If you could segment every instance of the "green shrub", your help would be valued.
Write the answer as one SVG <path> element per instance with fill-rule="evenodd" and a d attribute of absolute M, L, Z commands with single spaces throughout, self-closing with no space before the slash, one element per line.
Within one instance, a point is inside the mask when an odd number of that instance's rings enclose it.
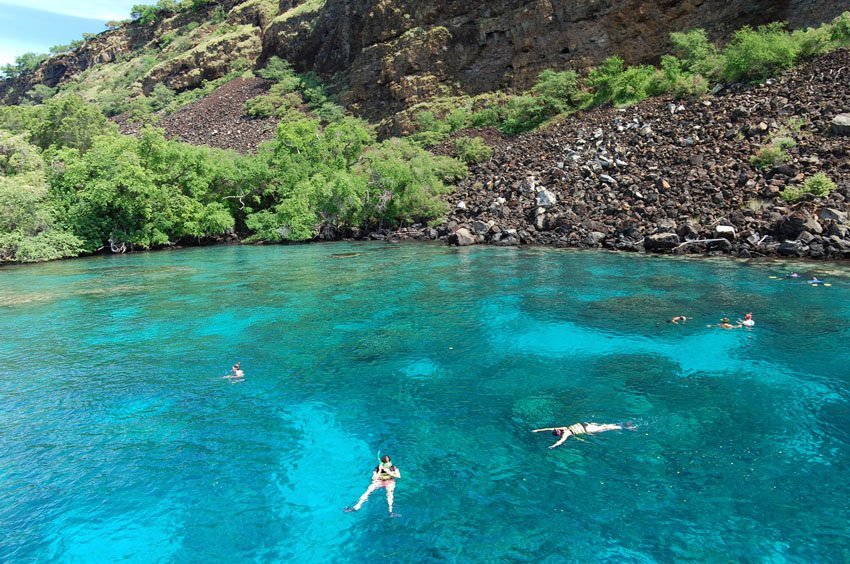
<path fill-rule="evenodd" d="M 643 65 L 639 66 L 625 67 L 622 58 L 614 56 L 608 58 L 598 67 L 592 70 L 587 76 L 586 83 L 592 90 L 590 105 L 597 106 L 612 103 L 617 106 L 630 105 L 663 91 L 664 83 L 654 67 Z"/>
<path fill-rule="evenodd" d="M 44 84 L 36 84 L 31 90 L 27 91 L 27 97 L 35 103 L 42 103 L 51 98 L 57 93 L 58 89 L 56 88 L 52 88 Z"/>
<path fill-rule="evenodd" d="M 455 145 L 457 157 L 467 164 L 475 164 L 489 160 L 493 154 L 493 149 L 487 144 L 483 138 L 479 137 L 462 137 L 455 140 Z"/>
<path fill-rule="evenodd" d="M 504 109 L 504 116 L 498 128 L 505 133 L 510 134 L 517 134 L 526 132 L 536 128 L 548 117 L 545 106 L 541 100 L 534 96 L 525 95 L 521 96 L 516 96 L 509 99 Z"/>
<path fill-rule="evenodd" d="M 724 66 L 722 72 L 722 78 L 729 82 L 757 81 L 772 77 L 794 65 L 798 57 L 797 47 L 791 36 L 784 30 L 784 24 L 774 23 L 756 29 L 746 26 L 735 33 L 731 42 L 723 51 Z"/>
<path fill-rule="evenodd" d="M 669 35 L 674 48 L 674 53 L 681 61 L 683 71 L 690 75 L 698 74 L 707 79 L 719 77 L 723 62 L 716 46 L 709 42 L 706 32 L 702 29 L 696 29 L 682 33 L 675 32 Z"/>
<path fill-rule="evenodd" d="M 787 152 L 781 147 L 771 144 L 760 148 L 750 159 L 750 164 L 756 168 L 763 169 L 771 167 L 786 161 L 789 158 Z"/>
<path fill-rule="evenodd" d="M 777 137 L 774 137 L 771 142 L 773 145 L 781 149 L 786 150 L 795 147 L 797 143 L 793 138 L 786 136 L 781 136 Z"/>
<path fill-rule="evenodd" d="M 470 118 L 470 123 L 472 127 L 482 127 L 497 126 L 501 121 L 501 116 L 498 109 L 491 107 L 487 107 L 473 112 Z"/>
<path fill-rule="evenodd" d="M 574 71 L 566 71 L 558 72 L 551 70 L 545 70 L 539 75 L 537 83 L 532 89 L 532 93 L 540 98 L 543 103 L 552 114 L 561 113 L 577 109 L 585 98 L 580 86 L 578 74 Z"/>
<path fill-rule="evenodd" d="M 843 45 L 850 43 L 850 11 L 848 11 L 835 18 L 829 26 L 831 39 L 836 42 Z"/>
<path fill-rule="evenodd" d="M 48 260 L 77 255 L 82 249 L 82 242 L 72 234 L 56 224 L 52 207 L 49 200 L 44 170 L 44 162 L 38 149 L 27 142 L 22 134 L 14 135 L 0 130 L 0 261 L 31 262 Z"/>
<path fill-rule="evenodd" d="M 828 195 L 836 189 L 836 185 L 825 173 L 821 172 L 806 179 L 801 188 L 787 187 L 779 194 L 785 202 L 793 203 L 801 200 L 804 196 L 809 195 L 817 197 L 823 197 Z"/>
<path fill-rule="evenodd" d="M 797 54 L 797 58 L 804 59 L 812 58 L 826 53 L 832 49 L 832 40 L 830 36 L 830 30 L 825 26 L 820 28 L 809 28 L 805 30 L 796 30 L 791 35 L 791 39 Z"/>
<path fill-rule="evenodd" d="M 363 221 L 365 225 L 398 225 L 418 222 L 425 223 L 446 213 L 448 208 L 439 196 L 451 191 L 450 184 L 466 176 L 468 172 L 463 163 L 444 157 L 436 157 L 406 140 L 392 138 L 365 152 L 356 171 L 368 178 L 363 208 Z"/>

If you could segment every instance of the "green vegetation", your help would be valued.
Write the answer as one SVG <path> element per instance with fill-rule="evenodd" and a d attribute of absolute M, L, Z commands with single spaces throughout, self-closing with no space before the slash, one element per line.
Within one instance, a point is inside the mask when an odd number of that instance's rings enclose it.
<path fill-rule="evenodd" d="M 466 171 L 465 165 L 453 159 L 436 157 L 409 142 L 396 139 L 377 144 L 371 127 L 361 120 L 329 111 L 330 102 L 309 81 L 300 83 L 310 97 L 309 106 L 321 109 L 330 119 L 290 109 L 282 119 L 275 139 L 250 156 L 166 140 L 160 130 L 145 128 L 138 137 L 121 136 L 100 111 L 77 96 L 62 93 L 37 106 L 3 107 L 0 119 L 0 260 L 27 261 L 48 260 L 111 248 L 119 250 L 143 249 L 220 236 L 239 229 L 255 241 L 299 241 L 313 239 L 323 228 L 391 227 L 409 223 L 434 221 L 447 211 L 440 198 Z M 173 95 L 166 88 L 154 94 L 166 104 Z"/>
<path fill-rule="evenodd" d="M 558 115 L 603 105 L 626 106 L 634 104 L 648 97 L 669 93 L 678 98 L 698 97 L 706 93 L 712 83 L 753 82 L 771 77 L 804 60 L 850 44 L 850 12 L 846 12 L 833 21 L 818 28 L 787 32 L 783 24 L 771 24 L 757 28 L 743 27 L 722 50 L 710 42 L 703 29 L 671 34 L 675 54 L 663 56 L 658 67 L 645 65 L 627 66 L 621 58 L 614 56 L 608 58 L 582 78 L 572 71 L 556 72 L 549 69 L 541 73 L 536 84 L 527 92 L 512 96 L 488 94 L 471 99 L 449 99 L 435 100 L 421 108 L 415 120 L 416 130 L 412 138 L 424 146 L 432 146 L 444 140 L 456 128 L 448 127 L 446 103 L 475 108 L 462 128 L 469 127 L 493 126 L 508 134 L 516 134 L 532 130 Z M 439 113 L 430 108 L 441 108 Z"/>
<path fill-rule="evenodd" d="M 787 150 L 796 146 L 796 142 L 792 137 L 782 134 L 785 132 L 779 132 L 781 133 L 773 137 L 769 143 L 757 150 L 756 154 L 750 158 L 750 164 L 756 168 L 765 169 L 778 165 L 787 161 L 789 157 Z"/>
<path fill-rule="evenodd" d="M 458 160 L 433 156 L 422 148 L 441 143 L 458 131 L 473 127 L 495 127 L 508 135 L 526 132 L 568 113 L 603 105 L 628 106 L 654 95 L 669 94 L 677 98 L 703 96 L 714 83 L 762 81 L 805 59 L 850 44 L 850 12 L 819 28 L 788 32 L 779 24 L 739 30 L 722 50 L 710 42 L 704 30 L 670 34 L 674 52 L 661 58 L 659 66 L 628 66 L 618 57 L 609 57 L 583 76 L 573 71 L 545 70 L 528 91 L 433 99 L 410 110 L 406 117 L 415 129 L 408 138 L 377 142 L 372 125 L 348 115 L 329 95 L 316 75 L 295 73 L 287 61 L 272 57 L 256 75 L 273 82 L 268 92 L 245 103 L 245 114 L 254 117 L 275 117 L 281 121 L 274 139 L 249 156 L 167 140 L 153 125 L 163 116 L 208 94 L 238 76 L 252 76 L 250 55 L 259 49 L 255 27 L 230 23 L 222 6 L 210 0 L 160 0 L 153 5 L 135 5 L 130 16 L 143 26 L 165 21 L 169 31 L 110 64 L 94 66 L 58 90 L 40 84 L 27 91 L 23 106 L 0 108 L 0 261 L 38 261 L 95 252 L 103 248 L 143 249 L 219 237 L 237 231 L 252 241 L 305 241 L 327 232 L 433 222 L 448 213 L 442 198 L 467 171 L 466 166 L 487 161 L 494 152 L 481 137 L 461 135 L 453 142 Z M 180 66 L 194 68 L 196 59 L 213 57 L 222 62 L 224 76 L 178 93 L 155 79 Z M 805 123 L 791 122 L 750 159 L 754 167 L 767 168 L 785 161 Z M 808 195 L 823 197 L 836 186 L 822 173 L 782 192 L 782 198 L 792 203 Z M 29 52 L 0 70 L 8 78 L 35 71 L 48 56 Z M 124 113 L 145 126 L 137 137 L 121 136 L 107 117 Z M 278 21 L 315 14 L 324 6 L 324 0 L 309 0 L 278 16 Z M 177 27 L 175 16 L 194 10 L 206 10 L 205 21 Z M 249 7 L 271 17 L 279 7 L 275 0 L 257 0 Z M 80 41 L 51 48 L 51 55 L 61 55 L 82 45 Z"/>
<path fill-rule="evenodd" d="M 820 172 L 806 179 L 801 187 L 786 187 L 780 194 L 783 200 L 789 203 L 794 203 L 803 199 L 807 194 L 816 197 L 823 197 L 828 195 L 836 189 L 836 184 L 825 173 Z"/>
<path fill-rule="evenodd" d="M 455 140 L 455 145 L 457 158 L 468 164 L 475 164 L 489 160 L 493 155 L 493 149 L 480 137 L 462 137 Z"/>

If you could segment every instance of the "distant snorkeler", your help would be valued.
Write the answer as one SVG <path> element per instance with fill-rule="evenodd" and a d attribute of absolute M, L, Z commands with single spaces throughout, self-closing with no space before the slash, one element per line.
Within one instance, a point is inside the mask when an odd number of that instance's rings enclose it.
<path fill-rule="evenodd" d="M 245 378 L 244 372 L 241 368 L 240 364 L 242 363 L 238 362 L 231 368 L 231 372 L 224 377 L 232 381 L 241 380 Z"/>
<path fill-rule="evenodd" d="M 531 430 L 535 432 L 551 431 L 553 436 L 560 437 L 557 442 L 547 448 L 553 449 L 561 445 L 571 436 L 575 436 L 587 434 L 594 434 L 614 430 L 621 430 L 625 428 L 629 430 L 635 430 L 636 426 L 629 424 L 624 426 L 617 424 L 601 424 L 589 422 L 591 423 L 578 423 L 565 427 L 544 428 Z"/>
<path fill-rule="evenodd" d="M 711 326 L 713 325 L 707 325 L 708 328 L 714 327 L 724 329 L 738 329 L 744 326 L 740 323 L 736 324 L 731 324 L 729 317 L 723 317 L 717 325 Z"/>
<path fill-rule="evenodd" d="M 812 278 L 807 281 L 809 284 L 816 285 L 825 284 L 825 281 L 821 280 L 819 280 L 816 276 L 812 276 Z"/>
<path fill-rule="evenodd" d="M 738 320 L 738 323 L 745 327 L 753 327 L 755 326 L 755 322 L 754 320 L 751 312 L 747 312 L 743 320 Z"/>
<path fill-rule="evenodd" d="M 796 272 L 792 272 L 792 273 L 785 275 L 784 278 L 789 279 L 800 278 L 801 276 L 800 274 Z"/>
<path fill-rule="evenodd" d="M 680 321 L 683 325 L 688 319 L 693 319 L 682 315 L 678 315 L 680 316 L 675 316 L 667 321 L 669 322 L 667 323 L 678 324 L 679 324 Z"/>

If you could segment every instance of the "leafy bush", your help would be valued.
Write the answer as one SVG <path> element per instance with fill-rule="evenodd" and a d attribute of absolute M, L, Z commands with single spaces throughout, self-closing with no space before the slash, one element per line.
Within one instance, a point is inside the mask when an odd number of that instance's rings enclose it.
<path fill-rule="evenodd" d="M 832 49 L 833 42 L 830 35 L 830 30 L 825 26 L 820 28 L 811 28 L 804 30 L 796 30 L 791 35 L 791 39 L 797 54 L 797 58 L 803 59 L 812 58 L 823 54 Z"/>
<path fill-rule="evenodd" d="M 44 149 L 51 146 L 68 147 L 86 150 L 91 144 L 93 138 L 115 128 L 97 108 L 86 103 L 80 97 L 72 96 L 53 97 L 38 109 L 38 119 L 32 124 L 32 138 L 35 144 Z"/>
<path fill-rule="evenodd" d="M 493 154 L 493 149 L 487 144 L 483 138 L 479 137 L 462 137 L 455 140 L 455 145 L 457 157 L 462 161 L 468 164 L 476 164 L 491 159 Z"/>
<path fill-rule="evenodd" d="M 808 194 L 817 197 L 823 197 L 828 195 L 836 189 L 836 185 L 825 173 L 821 172 L 806 179 L 801 188 L 787 187 L 779 194 L 786 202 L 793 203 L 798 201 Z"/>
<path fill-rule="evenodd" d="M 843 13 L 832 21 L 829 27 L 831 39 L 840 44 L 846 44 L 850 43 L 850 11 Z"/>
<path fill-rule="evenodd" d="M 436 157 L 406 140 L 394 138 L 386 141 L 364 153 L 357 170 L 368 179 L 363 208 L 363 221 L 365 225 L 395 225 L 426 222 L 447 213 L 447 207 L 440 197 L 451 190 L 450 185 L 468 174 L 466 167 L 458 161 L 444 157 Z"/>
<path fill-rule="evenodd" d="M 763 169 L 771 167 L 786 161 L 788 158 L 788 154 L 782 147 L 771 144 L 760 148 L 750 159 L 751 165 L 757 168 Z"/>
<path fill-rule="evenodd" d="M 769 78 L 794 65 L 798 54 L 796 46 L 790 35 L 784 30 L 784 24 L 774 23 L 756 29 L 746 26 L 735 33 L 731 42 L 723 51 L 724 63 L 722 78 L 729 82 L 755 81 Z"/>
<path fill-rule="evenodd" d="M 0 261 L 33 262 L 78 255 L 81 250 L 81 241 L 55 223 L 52 208 L 49 201 L 44 171 L 44 163 L 38 149 L 26 142 L 23 135 L 14 135 L 0 130 Z"/>
<path fill-rule="evenodd" d="M 532 93 L 540 98 L 551 114 L 561 113 L 577 109 L 583 101 L 585 96 L 581 89 L 578 74 L 574 71 L 566 71 L 558 72 L 551 70 L 545 70 L 539 75 L 537 83 L 532 89 Z"/>
<path fill-rule="evenodd" d="M 498 127 L 502 131 L 509 134 L 517 134 L 529 131 L 539 126 L 548 116 L 545 106 L 539 98 L 527 95 L 516 96 L 509 99 L 504 109 L 504 116 Z"/>

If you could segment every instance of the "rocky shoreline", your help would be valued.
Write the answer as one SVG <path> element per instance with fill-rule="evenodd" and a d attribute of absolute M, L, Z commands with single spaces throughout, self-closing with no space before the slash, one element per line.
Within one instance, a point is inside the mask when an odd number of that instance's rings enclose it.
<path fill-rule="evenodd" d="M 532 134 L 506 139 L 493 130 L 466 132 L 462 135 L 482 136 L 495 149 L 491 161 L 471 167 L 471 174 L 448 199 L 453 210 L 444 224 L 434 229 L 417 226 L 392 233 L 374 232 L 368 238 L 443 239 L 452 244 L 538 245 L 654 252 L 728 254 L 741 257 L 772 256 L 836 259 L 850 258 L 850 138 L 839 117 L 850 111 L 850 52 L 842 49 L 759 86 L 733 86 L 700 100 L 678 101 L 667 98 L 651 99 L 627 109 L 601 109 L 580 113 Z M 806 197 L 791 206 L 781 199 L 780 192 L 822 171 L 836 183 L 837 189 L 825 198 Z M 750 164 L 750 157 L 777 137 L 794 139 L 786 159 L 763 169 Z M 449 140 L 434 152 L 453 156 L 455 145 Z"/>

